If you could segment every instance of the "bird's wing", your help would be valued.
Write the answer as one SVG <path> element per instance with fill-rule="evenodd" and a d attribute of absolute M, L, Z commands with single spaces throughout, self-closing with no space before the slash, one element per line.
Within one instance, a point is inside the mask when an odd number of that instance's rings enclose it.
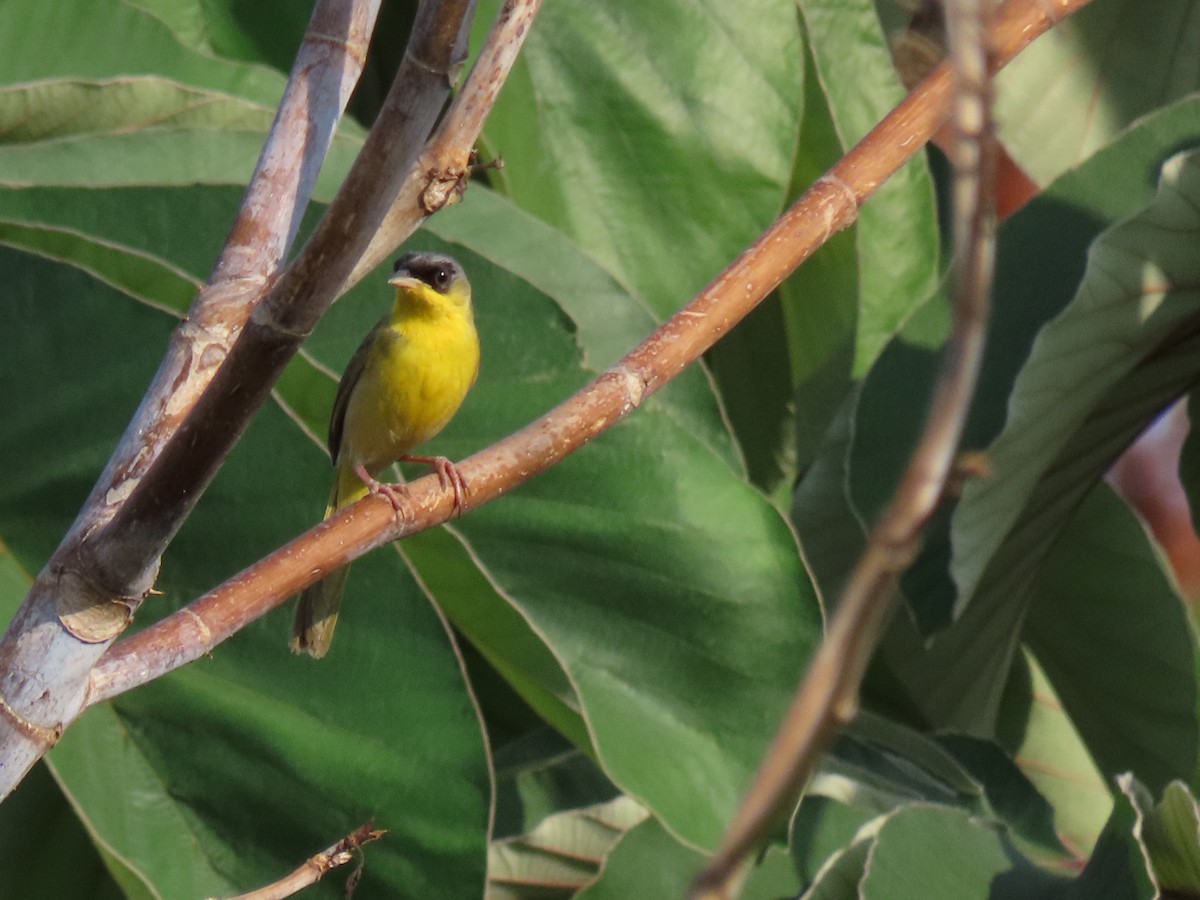
<path fill-rule="evenodd" d="M 376 324 L 359 345 L 346 367 L 339 384 L 332 410 L 328 434 L 328 446 L 332 461 L 336 464 L 338 460 L 343 431 L 345 417 L 350 398 L 363 373 L 370 351 L 380 330 L 385 326 L 386 316 Z"/>

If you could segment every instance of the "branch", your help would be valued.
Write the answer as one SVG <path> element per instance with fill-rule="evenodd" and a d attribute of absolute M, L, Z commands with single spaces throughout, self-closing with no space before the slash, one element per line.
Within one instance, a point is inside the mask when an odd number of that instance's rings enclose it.
<path fill-rule="evenodd" d="M 954 321 L 925 427 L 889 507 L 885 510 L 843 592 L 828 631 L 753 782 L 713 858 L 697 878 L 689 894 L 695 900 L 728 900 L 741 892 L 738 885 L 753 850 L 769 838 L 779 819 L 793 807 L 824 750 L 854 717 L 863 676 L 896 604 L 896 582 L 918 552 L 920 535 L 946 491 L 983 358 L 994 260 L 994 184 L 997 150 L 991 114 L 992 74 L 1009 57 L 988 51 L 1004 44 L 1004 32 L 989 33 L 990 0 L 949 0 L 945 9 L 954 87 L 951 160 L 954 165 Z M 930 77 L 947 77 L 945 64 Z M 1074 11 L 1064 2 L 1057 12 Z"/>
<path fill-rule="evenodd" d="M 858 205 L 920 149 L 949 113 L 950 75 L 940 68 L 858 145 L 688 305 L 610 370 L 544 417 L 457 465 L 470 488 L 463 505 L 470 510 L 499 496 L 555 464 L 624 417 L 709 348 L 834 233 L 854 222 Z M 372 496 L 352 505 L 171 616 L 113 647 L 93 672 L 87 704 L 105 701 L 204 655 L 223 640 L 333 570 L 385 543 L 446 521 L 454 511 L 453 495 L 441 489 L 434 475 L 410 483 L 407 505 L 398 517 L 388 501 Z M 1003 9 L 994 39 L 998 61 L 1005 62 L 1054 23 L 1033 0 L 1011 0 Z M 1060 17 L 1086 4 L 1087 0 L 1053 0 Z"/>
<path fill-rule="evenodd" d="M 523 44 L 524 39 L 541 4 L 541 0 L 524 0 L 519 3 L 510 3 L 503 9 L 466 82 L 426 147 L 411 175 L 404 183 L 369 246 L 342 287 L 345 292 L 377 266 L 416 229 L 424 218 L 444 206 L 457 202 L 466 188 L 474 145 Z"/>
<path fill-rule="evenodd" d="M 269 885 L 228 900 L 283 900 L 296 894 L 314 884 L 335 868 L 345 865 L 355 859 L 362 846 L 379 839 L 386 834 L 385 830 L 374 829 L 372 823 L 368 822 L 340 841 L 310 858 L 289 875 Z M 361 869 L 351 874 L 346 892 L 347 896 L 351 893 Z"/>
<path fill-rule="evenodd" d="M 379 117 L 343 187 L 296 263 L 277 279 L 274 274 L 295 231 L 338 114 L 308 108 L 310 100 L 344 102 L 354 82 L 341 69 L 350 65 L 356 79 L 378 3 L 372 0 L 349 4 L 326 0 L 314 14 L 278 120 L 212 281 L 172 340 L 172 348 L 126 436 L 79 519 L 37 580 L 0 645 L 0 796 L 6 795 L 81 709 L 89 671 L 111 640 L 125 628 L 152 584 L 160 556 L 305 334 L 329 304 L 386 210 L 376 189 L 395 189 L 415 159 L 449 93 L 451 76 L 465 47 L 466 16 L 474 0 L 425 1 L 419 9 L 408 51 Z M 313 52 L 329 53 L 345 44 L 341 68 L 323 66 Z M 257 302 L 273 280 L 269 296 Z"/>

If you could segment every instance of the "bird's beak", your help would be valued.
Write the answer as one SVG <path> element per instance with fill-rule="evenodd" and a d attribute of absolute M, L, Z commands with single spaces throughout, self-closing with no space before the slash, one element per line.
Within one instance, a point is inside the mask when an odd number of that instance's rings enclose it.
<path fill-rule="evenodd" d="M 404 288 L 413 291 L 423 284 L 419 279 L 407 274 L 397 273 L 388 280 L 388 284 L 398 288 Z"/>

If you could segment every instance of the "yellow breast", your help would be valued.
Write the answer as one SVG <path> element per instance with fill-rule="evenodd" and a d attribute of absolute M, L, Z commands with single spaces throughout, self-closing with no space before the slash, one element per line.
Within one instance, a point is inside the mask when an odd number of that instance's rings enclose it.
<path fill-rule="evenodd" d="M 376 331 L 360 376 L 348 400 L 338 461 L 361 463 L 375 472 L 439 433 L 457 411 L 478 374 L 480 346 L 469 308 L 448 307 L 421 310 L 421 314 L 394 316 Z"/>

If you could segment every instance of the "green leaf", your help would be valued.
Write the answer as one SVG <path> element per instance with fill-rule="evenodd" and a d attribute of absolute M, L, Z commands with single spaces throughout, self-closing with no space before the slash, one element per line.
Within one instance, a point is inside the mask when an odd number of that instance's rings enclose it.
<path fill-rule="evenodd" d="M 933 186 L 923 155 L 918 155 L 882 185 L 860 211 L 855 227 L 858 256 L 858 327 L 855 345 L 853 373 L 861 377 L 912 313 L 930 297 L 938 281 L 939 240 Z M 891 57 L 872 0 L 799 0 L 822 87 L 844 151 L 856 144 L 906 93 L 892 66 Z"/>
<path fill-rule="evenodd" d="M 1102 484 L 1092 492 L 1046 562 L 1033 596 L 1025 636 L 1099 767 L 1109 781 L 1122 771 L 1136 771 L 1140 781 L 1157 793 L 1175 778 L 1191 778 L 1200 762 L 1200 696 L 1196 682 L 1197 647 L 1187 616 L 1141 524 L 1122 501 Z"/>
<path fill-rule="evenodd" d="M 515 739 L 494 747 L 497 800 L 496 819 L 493 830 L 494 840 L 514 837 L 532 830 L 538 824 L 555 813 L 599 805 L 615 798 L 618 792 L 592 760 L 548 726 L 533 727 Z M 472 686 L 480 692 L 480 680 L 472 670 Z M 490 711 L 485 698 L 480 697 L 485 715 Z M 492 727 L 489 737 L 496 732 Z"/>
<path fill-rule="evenodd" d="M 1115 803 L 1094 850 L 1083 871 L 1064 895 L 1064 900 L 1123 900 L 1157 896 L 1148 874 L 1142 849 L 1134 835 L 1137 822 L 1137 814 L 1128 792 L 1122 791 L 1116 794 Z"/>
<path fill-rule="evenodd" d="M 986 617 L 994 634 L 1022 619 L 1032 584 L 1054 541 L 1091 487 L 1115 457 L 1157 413 L 1192 384 L 1197 347 L 1189 336 L 1200 296 L 1192 289 L 1196 276 L 1192 246 L 1200 221 L 1190 204 L 1200 187 L 1200 173 L 1187 156 L 1178 156 L 1165 166 L 1158 198 L 1144 212 L 1113 228 L 1091 248 L 1088 272 L 1072 305 L 1042 330 L 1014 390 L 1006 429 L 989 450 L 996 477 L 968 484 L 953 523 L 955 554 L 952 570 L 960 591 L 959 606 L 975 606 L 974 617 Z M 962 710 L 961 723 L 979 728 L 995 707 L 975 697 Z M 1005 665 L 1004 641 L 991 640 L 1000 651 L 981 661 L 986 669 Z M 993 674 L 972 679 L 983 689 L 996 682 Z"/>
<path fill-rule="evenodd" d="M 627 0 L 609 4 L 548 4 L 543 9 L 485 127 L 484 140 L 506 163 L 498 183 L 518 205 L 567 234 L 661 317 L 677 309 L 771 223 L 783 205 L 798 139 L 796 122 L 802 74 L 802 49 L 794 5 L 788 0 L 755 0 L 734 6 L 715 0 L 665 0 L 651 5 Z"/>
<path fill-rule="evenodd" d="M 128 76 L 149 75 L 165 77 L 185 85 L 231 94 L 256 103 L 274 106 L 282 93 L 284 77 L 265 67 L 224 61 L 183 46 L 160 19 L 138 6 L 119 0 L 66 0 L 51 7 L 32 2 L 8 2 L 0 6 L 0 84 L 9 85 L 61 79 L 97 80 Z M 46 44 L 30 36 L 52 35 L 54 52 L 46 52 Z"/>
<path fill-rule="evenodd" d="M 0 143 L 0 169 L 3 186 L 129 187 L 141 185 L 244 184 L 249 180 L 274 115 L 273 108 L 234 96 L 183 86 L 160 77 L 146 76 L 87 83 L 74 79 L 11 87 L 0 95 L 0 131 L 7 139 Z M 335 139 L 317 185 L 316 196 L 328 198 L 342 178 L 361 142 L 361 136 L 344 131 Z"/>
<path fill-rule="evenodd" d="M 44 764 L 37 764 L 0 808 L 0 853 L 10 864 L 0 868 L 0 895 L 28 900 L 58 900 L 65 897 L 81 900 L 116 900 L 124 896 L 106 870 L 103 861 L 78 818 Z M 70 865 L 61 864 L 64 859 L 70 859 Z"/>
<path fill-rule="evenodd" d="M 849 391 L 854 360 L 858 278 L 855 229 L 836 233 L 782 284 L 778 291 L 785 321 L 795 405 L 792 424 L 795 434 L 797 472 L 806 472 L 818 453 L 819 444 Z M 822 91 L 809 45 L 806 57 L 804 118 L 801 123 L 802 142 L 796 157 L 791 194 L 793 201 L 842 157 L 842 148 L 825 95 Z"/>
<path fill-rule="evenodd" d="M 81 810 L 87 827 L 102 850 L 123 890 L 136 896 L 214 896 L 236 892 L 238 884 L 225 873 L 210 851 L 197 853 L 195 845 L 201 838 L 198 827 L 164 781 L 162 772 L 135 745 L 128 730 L 109 706 L 98 706 L 77 721 L 48 758 L 72 805 Z M 139 798 L 137 804 L 118 802 L 122 796 Z"/>
<path fill-rule="evenodd" d="M 616 900 L 635 896 L 658 897 L 683 896 L 688 886 L 703 865 L 705 859 L 702 855 L 680 843 L 657 821 L 651 818 L 629 831 L 607 858 L 599 879 L 576 896 L 577 900 Z"/>
<path fill-rule="evenodd" d="M 1016 670 L 1027 675 L 1028 685 L 1012 730 L 1019 730 L 1019 738 L 1012 750 L 1012 757 L 1030 781 L 1053 808 L 1055 830 L 1077 858 L 1085 858 L 1099 839 L 1113 808 L 1111 785 L 1098 770 L 1089 751 L 1046 676 L 1031 654 L 1025 653 Z M 1009 691 L 1013 693 L 1015 685 L 1010 682 Z"/>
<path fill-rule="evenodd" d="M 956 518 L 956 580 L 967 597 L 977 588 L 986 566 L 1009 565 L 999 550 L 1004 540 L 1022 530 L 1026 546 L 1047 547 L 1045 536 L 1061 525 L 1061 514 L 1042 526 L 1028 520 L 1043 512 L 1042 503 L 1033 508 L 1031 497 L 1051 497 L 1068 510 L 1077 506 L 1081 494 L 1154 413 L 1180 394 L 1190 381 L 1188 330 L 1200 298 L 1191 288 L 1197 275 L 1191 246 L 1200 225 L 1194 204 L 1200 191 L 1200 163 L 1186 153 L 1172 158 L 1164 167 L 1157 197 L 1143 212 L 1111 228 L 1091 247 L 1088 270 L 1071 306 L 1043 329 L 1015 387 L 1006 428 L 989 450 L 997 477 L 969 483 Z M 1021 566 L 1013 580 L 1024 576 L 1029 567 Z"/>
<path fill-rule="evenodd" d="M 1044 873 L 1018 854 L 1003 830 L 960 811 L 915 805 L 886 818 L 875 837 L 869 863 L 858 889 L 863 899 L 886 898 L 890 900 L 956 900 L 979 897 L 1031 900 L 1060 896 L 1065 880 Z"/>
<path fill-rule="evenodd" d="M 847 873 L 852 872 L 855 881 L 861 870 L 860 850 L 864 853 L 870 842 L 856 843 L 856 836 L 861 828 L 876 817 L 875 813 L 809 791 L 801 801 L 793 818 L 790 830 L 790 848 L 796 869 L 806 889 L 819 881 L 823 886 L 814 897 L 842 896 L 833 888 L 834 881 L 850 877 Z"/>
<path fill-rule="evenodd" d="M 1134 378 L 1119 379 L 1116 366 L 1091 380 L 1082 362 L 1090 353 L 1094 365 L 1107 366 L 1088 328 L 1105 327 L 1104 317 L 1078 312 L 1064 315 L 1055 328 L 1059 334 L 1079 322 L 1083 330 L 1074 337 L 1082 352 L 1069 358 L 1091 395 L 1111 384 L 1111 395 L 1088 407 L 1083 392 L 1039 422 L 1036 413 L 1027 418 L 1035 429 L 1121 426 L 1107 438 L 1107 451 L 1088 428 L 1057 438 L 1058 446 L 1040 444 L 1032 456 L 999 459 L 995 478 L 969 486 L 965 503 L 974 505 L 970 529 L 964 524 L 962 503 L 954 517 L 954 571 L 962 591 L 974 584 L 977 594 L 961 593 L 957 603 L 967 605 L 961 619 L 926 646 L 920 638 L 889 640 L 888 662 L 931 722 L 988 735 L 1011 664 L 1037 572 L 1049 548 L 1088 487 L 1145 419 L 1183 387 L 1138 394 Z M 1009 221 L 1001 231 L 990 347 L 967 429 L 966 446 L 978 448 L 993 440 L 1003 425 L 1009 394 L 1041 326 L 1068 304 L 1080 281 L 1085 250 L 1110 220 L 1133 216 L 1153 198 L 1147 179 L 1158 171 L 1159 161 L 1197 129 L 1200 104 L 1192 100 L 1151 117 L 1059 182 Z M 853 467 L 850 484 L 872 484 L 901 465 L 912 425 L 880 403 L 871 417 L 860 417 L 855 426 L 856 446 L 865 449 L 869 465 Z M 1137 372 L 1152 378 L 1169 357 L 1154 355 L 1153 337 L 1148 333 L 1106 347 L 1128 347 L 1123 365 L 1147 361 Z M 929 362 L 918 353 L 907 368 L 901 366 L 867 382 L 885 393 L 923 382 Z M 1042 337 L 1045 378 L 1057 386 L 1066 346 L 1047 345 Z M 942 570 L 937 590 L 921 601 L 936 610 L 948 610 L 955 595 Z M 1019 491 L 1012 504 L 986 513 L 978 498 Z M 1121 407 L 1136 419 L 1122 423 L 1102 411 L 1121 406 L 1125 398 L 1136 399 L 1141 408 Z M 946 538 L 935 534 L 925 552 L 950 552 Z M 1074 499 L 1051 494 L 1068 479 Z M 1138 329 L 1128 316 L 1118 316 L 1108 327 L 1118 327 L 1121 320 Z M 1041 440 L 1026 432 L 1024 447 Z M 1055 483 L 1038 481 L 1043 471 Z M 887 454 L 901 457 L 889 465 Z"/>
<path fill-rule="evenodd" d="M 255 3 L 227 2 L 212 2 L 208 0 L 139 0 L 139 7 L 152 13 L 169 27 L 176 38 L 188 46 L 224 57 L 258 63 L 265 62 L 282 71 L 288 72 L 313 10 L 306 4 L 297 4 L 284 0 L 259 0 Z"/>
<path fill-rule="evenodd" d="M 609 856 L 598 879 L 575 897 L 579 900 L 622 900 L 633 897 L 684 897 L 690 883 L 704 865 L 705 859 L 702 855 L 678 842 L 655 819 L 648 819 L 627 833 Z M 786 853 L 774 846 L 767 849 L 751 869 L 740 895 L 747 900 L 771 900 L 796 894 L 797 878 Z"/>
<path fill-rule="evenodd" d="M 618 797 L 608 803 L 551 815 L 526 835 L 493 843 L 489 851 L 489 900 L 543 900 L 550 897 L 569 898 L 596 878 L 610 852 L 630 830 L 636 829 L 649 815 L 645 809 L 627 797 Z"/>
<path fill-rule="evenodd" d="M 1200 811 L 1195 798 L 1186 785 L 1177 781 L 1167 784 L 1161 801 L 1155 803 L 1148 789 L 1131 775 L 1124 775 L 1118 780 L 1122 790 L 1133 803 L 1138 819 L 1134 832 L 1144 850 L 1156 887 L 1162 896 L 1192 896 L 1200 894 Z"/>
<path fill-rule="evenodd" d="M 1135 120 L 1194 92 L 1200 85 L 1200 75 L 1193 63 L 1200 48 L 1200 27 L 1190 0 L 1160 0 L 1150 16 L 1138 0 L 1109 0 L 1087 5 L 1057 25 L 1016 58 L 998 75 L 996 114 L 1003 143 L 1019 164 L 1039 183 L 1046 184 L 1071 167 L 1078 165 L 1109 144 Z"/>

